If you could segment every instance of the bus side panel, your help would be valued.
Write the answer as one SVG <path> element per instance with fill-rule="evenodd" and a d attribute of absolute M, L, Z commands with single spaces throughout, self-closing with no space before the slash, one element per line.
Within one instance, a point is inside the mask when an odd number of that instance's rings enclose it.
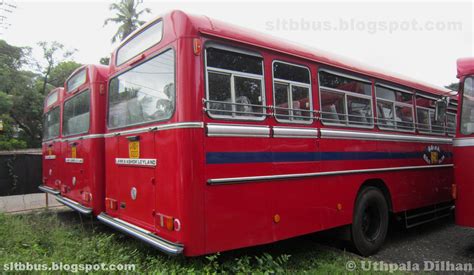
<path fill-rule="evenodd" d="M 179 196 L 178 208 L 176 214 L 181 221 L 181 228 L 177 237 L 184 246 L 184 254 L 188 256 L 201 255 L 205 253 L 205 223 L 204 202 L 206 185 L 204 174 L 204 142 L 205 130 L 202 128 L 176 129 L 177 134 L 176 145 L 178 157 L 175 158 L 175 164 L 168 169 L 172 171 L 179 167 L 182 174 L 172 178 L 176 183 Z M 176 43 L 177 99 L 175 117 L 179 121 L 203 123 L 202 100 L 205 96 L 203 91 L 204 83 L 202 55 L 195 55 L 193 49 L 193 37 L 179 38 Z M 157 204 L 159 204 L 160 196 L 167 196 L 158 192 Z M 173 198 L 175 194 L 169 194 L 169 199 Z"/>
<path fill-rule="evenodd" d="M 449 201 L 451 200 L 451 186 L 453 178 L 453 168 L 449 167 L 445 168 L 435 168 L 436 164 L 427 163 L 424 156 L 429 157 L 427 152 L 431 146 L 438 146 L 445 157 L 440 164 L 452 164 L 452 146 L 448 144 L 438 144 L 388 141 L 378 141 L 378 152 L 392 154 L 390 159 L 381 160 L 382 167 L 395 167 L 426 166 L 432 165 L 434 168 L 426 169 L 404 170 L 397 171 L 393 176 L 382 176 L 381 178 L 389 189 L 391 196 L 393 212 L 398 212 L 418 208 Z"/>
<path fill-rule="evenodd" d="M 455 174 L 455 182 L 457 189 L 456 208 L 456 224 L 469 227 L 474 227 L 474 204 L 473 200 L 474 196 L 474 183 L 472 179 L 473 167 L 472 157 L 474 154 L 474 147 L 454 147 L 456 173 Z"/>
<path fill-rule="evenodd" d="M 205 194 L 206 228 L 206 248 L 207 252 L 221 251 L 237 247 L 248 246 L 275 240 L 268 230 L 272 225 L 272 216 L 269 210 L 271 206 L 271 194 L 269 187 L 273 188 L 271 181 L 251 183 L 224 185 L 207 185 Z M 266 153 L 270 152 L 269 138 L 218 137 L 206 137 L 205 141 L 206 167 L 206 178 L 210 179 L 235 177 L 256 176 L 272 174 L 273 168 L 271 162 L 247 163 L 222 163 L 226 162 L 235 162 L 232 157 L 234 152 L 255 152 Z"/>
<path fill-rule="evenodd" d="M 450 184 L 452 176 L 452 168 L 421 169 L 386 172 L 367 173 L 306 178 L 239 183 L 233 183 L 207 187 L 206 195 L 207 231 L 207 253 L 266 243 L 352 223 L 353 208 L 361 185 L 371 180 L 379 180 L 385 184 L 390 194 L 394 212 L 398 212 L 443 202 L 450 200 Z M 322 139 L 321 144 L 322 155 L 331 156 L 321 160 L 321 172 L 379 168 L 420 166 L 427 165 L 422 155 L 428 144 L 417 143 L 385 142 L 378 143 L 371 141 Z M 206 163 L 207 178 L 244 177 L 258 175 L 269 175 L 271 170 L 264 169 L 262 163 L 244 164 L 214 164 Z M 255 152 L 254 143 L 245 138 L 207 138 L 206 152 L 220 150 L 227 142 L 240 151 Z M 302 173 L 318 172 L 303 163 L 274 163 L 273 174 Z M 351 160 L 347 159 L 342 160 L 332 159 L 344 152 L 355 152 L 358 159 Z M 450 152 L 451 145 L 439 145 L 443 151 Z M 383 152 L 375 155 L 383 159 L 373 159 L 373 152 Z M 451 157 L 447 157 L 444 163 L 451 163 Z M 275 223 L 274 216 L 279 215 L 280 220 Z M 243 148 L 240 143 L 248 143 Z M 299 164 L 301 168 L 294 167 Z"/>
<path fill-rule="evenodd" d="M 105 209 L 107 214 L 114 217 L 118 217 L 118 207 L 119 199 L 120 186 L 118 182 L 119 175 L 117 166 L 114 159 L 118 157 L 118 137 L 113 136 L 111 137 L 105 137 L 104 141 L 105 143 L 105 169 L 106 173 L 105 182 Z"/>
<path fill-rule="evenodd" d="M 61 179 L 61 172 L 62 168 L 61 165 L 63 161 L 61 151 L 61 142 L 57 141 L 47 141 L 42 144 L 42 166 L 43 184 L 54 189 L 59 190 L 60 186 L 59 187 L 59 182 Z"/>
<path fill-rule="evenodd" d="M 105 195 L 105 176 L 104 153 L 104 138 L 96 138 L 94 139 L 90 139 L 90 147 L 89 157 L 90 167 L 86 172 L 85 185 L 87 186 L 83 191 L 91 193 L 92 196 L 90 202 L 81 199 L 81 203 L 86 206 L 93 208 L 94 215 L 97 215 L 104 211 L 105 211 L 105 203 L 104 199 Z"/>

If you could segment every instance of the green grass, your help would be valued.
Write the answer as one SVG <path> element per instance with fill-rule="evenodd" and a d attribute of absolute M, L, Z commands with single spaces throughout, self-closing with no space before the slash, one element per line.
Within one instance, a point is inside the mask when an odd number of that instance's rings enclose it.
<path fill-rule="evenodd" d="M 138 241 L 104 227 L 96 221 L 92 225 L 89 220 L 83 224 L 76 213 L 69 212 L 42 212 L 24 215 L 6 215 L 0 214 L 0 274 L 4 265 L 13 262 L 40 264 L 60 263 L 67 264 L 134 264 L 137 272 L 152 272 L 178 274 L 187 273 L 203 273 L 207 274 L 234 273 L 285 273 L 289 274 L 300 273 L 338 274 L 347 273 L 345 266 L 346 262 L 352 260 L 356 261 L 360 260 L 352 254 L 322 247 L 308 237 L 289 240 L 269 245 L 250 248 L 206 256 L 190 258 L 167 256 L 149 247 Z"/>

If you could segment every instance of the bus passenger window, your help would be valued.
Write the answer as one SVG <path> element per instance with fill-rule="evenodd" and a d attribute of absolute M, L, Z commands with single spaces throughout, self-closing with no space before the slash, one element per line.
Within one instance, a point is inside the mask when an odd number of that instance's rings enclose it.
<path fill-rule="evenodd" d="M 427 95 L 417 95 L 416 98 L 417 122 L 417 128 L 419 132 L 440 134 L 444 134 L 445 130 L 445 121 L 435 121 L 435 106 L 436 98 L 432 98 Z"/>
<path fill-rule="evenodd" d="M 345 124 L 346 119 L 345 112 L 345 98 L 344 94 L 340 93 L 331 92 L 322 90 L 321 92 L 322 120 L 328 123 Z"/>
<path fill-rule="evenodd" d="M 275 100 L 274 106 L 276 119 L 282 122 L 307 123 L 312 121 L 312 104 L 310 80 L 310 72 L 308 68 L 302 66 L 276 61 L 273 65 L 274 96 Z"/>
<path fill-rule="evenodd" d="M 290 116 L 290 112 L 288 107 L 288 103 L 289 99 L 288 100 L 289 90 L 289 85 L 282 83 L 274 83 L 274 89 L 275 105 L 279 108 L 275 108 L 275 115 L 277 119 L 286 119 Z"/>
<path fill-rule="evenodd" d="M 348 116 L 350 124 L 361 125 L 370 125 L 373 123 L 371 109 L 372 111 L 371 101 L 370 99 L 351 96 L 347 96 L 348 106 Z"/>
<path fill-rule="evenodd" d="M 352 78 L 349 76 L 330 72 L 330 71 L 321 70 L 319 73 L 321 106 L 321 114 L 322 122 L 328 124 L 340 124 L 355 127 L 373 127 L 373 120 L 371 82 L 357 78 Z"/>
<path fill-rule="evenodd" d="M 430 118 L 428 109 L 423 109 L 419 107 L 417 107 L 417 118 L 418 124 L 417 122 L 417 127 L 419 131 L 430 131 L 430 127 L 431 128 L 429 120 Z"/>
<path fill-rule="evenodd" d="M 263 80 L 263 59 L 258 56 L 251 55 L 209 47 L 206 51 L 207 89 L 207 110 L 212 117 L 219 118 L 238 118 L 259 119 L 263 118 L 265 114 Z"/>
<path fill-rule="evenodd" d="M 411 106 L 397 106 L 395 107 L 396 113 L 395 111 L 396 118 L 395 118 L 397 126 L 398 129 L 409 130 L 409 131 L 413 129 L 413 107 Z"/>
<path fill-rule="evenodd" d="M 447 115 L 446 120 L 447 120 L 446 124 L 447 131 L 449 135 L 454 136 L 456 132 L 456 114 L 451 113 L 447 113 Z"/>
<path fill-rule="evenodd" d="M 414 131 L 414 122 L 413 99 L 413 94 L 408 91 L 402 91 L 397 88 L 393 88 L 377 84 L 376 92 L 378 115 L 377 114 L 378 125 L 380 129 L 403 131 Z"/>

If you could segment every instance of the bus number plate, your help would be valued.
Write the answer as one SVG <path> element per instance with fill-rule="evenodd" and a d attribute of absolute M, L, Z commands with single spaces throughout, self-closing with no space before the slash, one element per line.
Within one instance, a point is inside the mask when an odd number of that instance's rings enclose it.
<path fill-rule="evenodd" d="M 130 141 L 129 144 L 129 158 L 134 159 L 136 159 L 140 158 L 140 145 L 139 141 Z"/>

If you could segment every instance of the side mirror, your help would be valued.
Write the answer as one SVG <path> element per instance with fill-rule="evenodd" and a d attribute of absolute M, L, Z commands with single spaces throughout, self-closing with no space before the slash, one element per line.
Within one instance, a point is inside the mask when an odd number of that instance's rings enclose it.
<path fill-rule="evenodd" d="M 444 97 L 444 98 L 437 100 L 435 104 L 435 121 L 437 122 L 442 121 L 440 122 L 444 122 L 446 117 L 447 107 L 449 103 L 449 97 Z"/>

